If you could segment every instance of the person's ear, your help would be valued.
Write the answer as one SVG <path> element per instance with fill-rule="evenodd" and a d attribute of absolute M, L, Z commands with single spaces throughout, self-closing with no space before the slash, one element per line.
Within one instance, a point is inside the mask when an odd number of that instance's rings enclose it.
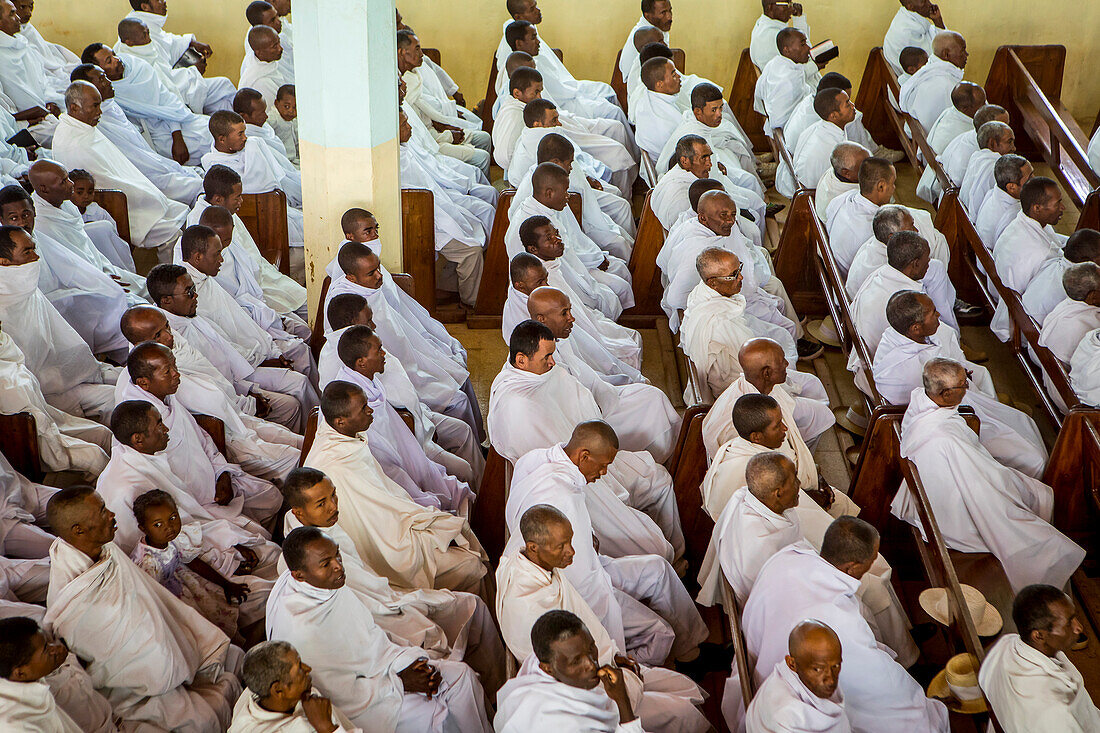
<path fill-rule="evenodd" d="M 758 443 L 761 438 L 761 432 L 752 431 L 749 437 L 749 441 L 753 443 Z"/>
<path fill-rule="evenodd" d="M 363 362 L 367 361 L 366 357 L 360 357 L 356 359 L 354 366 L 354 370 L 358 371 L 363 365 Z"/>
<path fill-rule="evenodd" d="M 16 682 L 31 682 L 32 680 L 26 665 L 21 665 L 12 669 L 9 679 Z"/>
<path fill-rule="evenodd" d="M 305 577 L 303 571 L 299 570 L 290 570 L 291 577 L 300 582 L 305 582 Z"/>
<path fill-rule="evenodd" d="M 797 673 L 796 664 L 794 658 L 790 655 L 786 655 L 784 660 L 788 668 L 793 671 Z"/>
<path fill-rule="evenodd" d="M 552 669 L 550 664 L 545 662 L 540 661 L 538 666 L 540 670 L 553 677 Z"/>

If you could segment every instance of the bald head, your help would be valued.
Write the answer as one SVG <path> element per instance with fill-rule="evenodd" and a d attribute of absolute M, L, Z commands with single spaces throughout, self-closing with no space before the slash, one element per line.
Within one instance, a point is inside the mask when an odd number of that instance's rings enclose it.
<path fill-rule="evenodd" d="M 764 337 L 750 339 L 744 343 L 738 353 L 738 361 L 747 380 L 752 381 L 766 369 L 774 371 L 781 369 L 785 372 L 786 359 L 782 347 L 774 340 Z"/>
<path fill-rule="evenodd" d="M 528 312 L 532 319 L 537 320 L 570 305 L 570 300 L 564 293 L 553 287 L 544 286 L 538 288 L 531 292 L 528 298 Z"/>
<path fill-rule="evenodd" d="M 836 653 L 840 655 L 841 643 L 838 636 L 828 625 L 816 620 L 806 620 L 799 623 L 790 633 L 788 643 L 788 653 L 797 658 L 803 654 L 807 648 L 823 643 L 835 648 Z"/>
<path fill-rule="evenodd" d="M 802 683 L 817 697 L 827 699 L 832 697 L 837 689 L 842 661 L 842 646 L 838 636 L 830 627 L 817 620 L 808 619 L 801 622 L 791 631 L 788 641 L 788 654 L 785 660 L 788 667 L 797 674 Z"/>
<path fill-rule="evenodd" d="M 650 43 L 658 43 L 664 41 L 664 35 L 660 30 L 652 26 L 644 26 L 636 31 L 633 37 L 633 43 L 639 54 L 643 48 Z"/>
<path fill-rule="evenodd" d="M 120 41 L 127 46 L 139 46 L 148 44 L 150 40 L 148 28 L 144 22 L 138 19 L 132 18 L 125 18 L 117 25 L 117 31 Z"/>
<path fill-rule="evenodd" d="M 137 305 L 126 310 L 120 320 L 120 328 L 123 334 L 130 343 L 135 345 L 150 341 L 161 342 L 157 337 L 160 332 L 167 331 L 167 336 L 171 339 L 171 335 L 166 317 L 163 312 L 153 306 Z"/>
<path fill-rule="evenodd" d="M 528 53 L 521 51 L 514 51 L 506 58 L 505 72 L 510 79 L 512 75 L 517 69 L 524 67 L 535 69 L 536 63 L 533 57 Z"/>
<path fill-rule="evenodd" d="M 233 216 L 227 208 L 220 206 L 208 206 L 202 213 L 199 220 L 199 224 L 209 227 L 217 231 L 218 228 L 233 225 Z"/>
<path fill-rule="evenodd" d="M 266 48 L 274 44 L 278 41 L 278 34 L 274 29 L 269 26 L 263 25 L 252 26 L 247 35 L 247 41 L 250 47 L 254 52 L 261 49 Z"/>
<path fill-rule="evenodd" d="M 952 64 L 961 69 L 965 67 L 968 56 L 965 40 L 961 34 L 951 31 L 945 31 L 940 33 L 933 39 L 933 53 L 942 60 Z"/>
<path fill-rule="evenodd" d="M 72 185 L 65 168 L 50 160 L 40 159 L 31 166 L 28 172 L 28 178 L 35 192 L 53 206 L 58 207 L 68 200 L 72 192 Z"/>
<path fill-rule="evenodd" d="M 779 451 L 768 451 L 753 456 L 746 465 L 746 484 L 748 489 L 753 495 L 762 500 L 771 496 L 789 481 L 797 479 L 797 469 L 792 460 Z"/>
<path fill-rule="evenodd" d="M 952 90 L 951 97 L 952 105 L 961 113 L 972 118 L 978 109 L 986 104 L 987 96 L 984 88 L 974 82 L 962 81 Z"/>
<path fill-rule="evenodd" d="M 851 142 L 844 142 L 835 147 L 830 157 L 830 162 L 834 175 L 841 181 L 849 183 L 858 183 L 858 170 L 865 159 L 871 156 L 870 151 L 860 144 Z"/>
<path fill-rule="evenodd" d="M 580 423 L 575 427 L 565 448 L 569 452 L 585 449 L 593 453 L 604 453 L 608 451 L 617 451 L 619 447 L 619 440 L 613 428 L 605 422 L 600 420 L 593 420 Z"/>

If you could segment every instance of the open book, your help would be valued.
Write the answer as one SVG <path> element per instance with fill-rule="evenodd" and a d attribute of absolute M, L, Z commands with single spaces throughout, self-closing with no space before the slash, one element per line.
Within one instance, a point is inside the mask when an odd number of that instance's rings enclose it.
<path fill-rule="evenodd" d="M 831 61 L 839 56 L 839 49 L 829 38 L 816 45 L 811 48 L 810 53 L 811 59 L 818 64 L 823 64 Z"/>

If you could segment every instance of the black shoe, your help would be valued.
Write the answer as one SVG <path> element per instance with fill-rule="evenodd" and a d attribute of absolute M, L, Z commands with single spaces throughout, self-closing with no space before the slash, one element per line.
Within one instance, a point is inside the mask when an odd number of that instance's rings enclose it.
<path fill-rule="evenodd" d="M 825 348 L 822 344 L 802 338 L 800 338 L 796 345 L 797 352 L 799 361 L 811 361 L 821 356 L 824 352 Z"/>
<path fill-rule="evenodd" d="M 960 299 L 956 299 L 953 308 L 954 312 L 959 316 L 964 318 L 977 317 L 984 313 L 984 307 L 970 304 Z"/>
<path fill-rule="evenodd" d="M 768 218 L 773 218 L 787 206 L 785 204 L 777 203 L 766 204 L 765 217 Z"/>

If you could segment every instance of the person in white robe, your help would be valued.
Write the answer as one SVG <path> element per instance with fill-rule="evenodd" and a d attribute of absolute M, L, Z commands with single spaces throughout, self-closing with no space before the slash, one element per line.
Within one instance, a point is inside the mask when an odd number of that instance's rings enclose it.
<path fill-rule="evenodd" d="M 300 145 L 298 129 L 296 101 L 296 94 L 294 84 L 285 84 L 277 90 L 274 108 L 276 112 L 270 116 L 269 123 L 283 143 L 288 157 L 292 164 L 300 167 Z"/>
<path fill-rule="evenodd" d="M 818 218 L 827 225 L 829 221 L 828 215 L 829 207 L 832 201 L 846 193 L 859 189 L 858 172 L 863 161 L 870 156 L 870 151 L 860 144 L 849 142 L 842 142 L 834 148 L 830 157 L 830 170 L 826 171 L 816 184 L 814 203 Z"/>
<path fill-rule="evenodd" d="M 50 566 L 49 558 L 33 559 L 13 559 L 0 555 L 0 618 L 9 618 L 13 616 L 26 616 L 40 622 L 45 614 L 44 605 L 49 584 Z"/>
<path fill-rule="evenodd" d="M 160 78 L 153 66 L 142 59 L 127 53 L 117 54 L 104 44 L 92 44 L 82 53 L 82 61 L 98 65 L 113 85 L 117 102 L 134 124 L 138 125 L 149 138 L 155 150 L 183 165 L 197 164 L 211 144 L 207 116 L 192 111 L 180 98 L 175 89 Z"/>
<path fill-rule="evenodd" d="M 975 129 L 973 118 L 978 109 L 985 105 L 987 101 L 985 90 L 974 82 L 960 81 L 951 92 L 951 105 L 946 108 L 926 132 L 928 142 L 937 155 L 942 155 L 947 146 L 958 136 Z"/>
<path fill-rule="evenodd" d="M 590 631 L 596 644 L 597 661 L 602 664 L 616 664 L 622 666 L 632 705 L 651 730 L 706 730 L 709 726 L 696 706 L 702 699 L 697 686 L 683 675 L 658 667 L 642 666 L 625 656 L 589 606 L 563 573 L 573 560 L 572 528 L 566 516 L 550 505 L 535 506 L 525 511 L 519 523 L 524 537 L 524 548 L 503 556 L 497 571 L 498 593 L 496 603 L 497 614 L 509 650 L 516 659 L 526 659 L 533 654 L 532 630 L 540 617 L 552 611 L 563 611 L 575 614 Z"/>
<path fill-rule="evenodd" d="M 177 474 L 188 477 L 188 485 L 202 504 L 230 507 L 229 512 L 239 512 L 262 525 L 271 525 L 282 503 L 278 489 L 271 482 L 245 472 L 239 465 L 229 462 L 176 396 L 180 388 L 181 378 L 170 349 L 158 343 L 144 343 L 134 348 L 127 362 L 127 372 L 120 376 L 116 391 L 119 403 L 131 400 L 145 401 L 157 408 L 171 439 L 167 448 L 168 463 Z M 257 462 L 257 456 L 249 455 L 250 462 Z"/>
<path fill-rule="evenodd" d="M 293 314 L 304 321 L 306 314 L 306 289 L 290 276 L 283 273 L 261 253 L 250 232 L 237 214 L 242 203 L 243 185 L 240 175 L 228 166 L 216 165 L 206 172 L 202 185 L 203 194 L 197 199 L 186 222 L 187 227 L 198 224 L 203 211 L 209 206 L 223 206 L 233 215 L 232 246 L 246 253 L 256 279 L 262 288 L 264 302 L 282 316 Z"/>
<path fill-rule="evenodd" d="M 777 54 L 762 68 L 754 90 L 753 109 L 766 117 L 764 127 L 766 132 L 784 127 L 794 110 L 804 97 L 814 95 L 821 77 L 820 72 L 810 64 L 810 48 L 805 34 L 797 28 L 788 27 L 778 31 L 776 38 Z"/>
<path fill-rule="evenodd" d="M 821 119 L 814 109 L 815 94 L 805 96 L 792 113 L 783 129 L 784 139 L 790 152 L 796 148 L 803 132 L 810 126 Z M 855 118 L 844 126 L 845 139 L 857 143 L 871 150 L 875 150 L 877 155 L 893 162 L 904 157 L 901 151 L 889 151 L 885 147 L 877 145 L 864 125 L 862 112 L 856 108 Z M 853 95 L 852 82 L 846 77 L 834 71 L 823 75 L 817 85 L 817 93 L 830 88 L 845 92 L 851 99 Z"/>
<path fill-rule="evenodd" d="M 776 38 L 779 32 L 785 28 L 792 27 L 801 31 L 808 40 L 810 33 L 810 28 L 801 6 L 797 4 L 785 5 L 774 0 L 768 0 L 762 3 L 763 11 L 753 26 L 749 44 L 750 58 L 758 70 L 762 70 L 770 60 L 779 54 Z"/>
<path fill-rule="evenodd" d="M 1039 337 L 1039 345 L 1045 347 L 1067 367 L 1074 352 L 1087 333 L 1100 327 L 1100 266 L 1091 261 L 1070 266 L 1063 274 L 1062 281 L 1067 297 L 1054 307 L 1044 320 Z"/>
<path fill-rule="evenodd" d="M 872 273 L 889 262 L 887 244 L 892 236 L 899 231 L 918 233 L 930 246 L 930 256 L 937 263 L 925 277 L 932 277 L 933 288 L 947 277 L 946 269 L 950 256 L 949 246 L 943 234 L 936 229 L 928 212 L 894 204 L 888 204 L 877 209 L 864 205 L 865 198 L 858 201 L 853 200 L 853 207 L 844 212 L 847 223 L 852 225 L 853 233 L 856 237 L 865 231 L 869 233 L 868 239 L 860 246 L 851 262 L 844 286 L 849 298 L 853 298 Z M 864 227 L 864 216 L 868 216 L 866 222 L 867 228 Z"/>
<path fill-rule="evenodd" d="M 995 188 L 994 168 L 997 161 L 1002 155 L 1014 153 L 1016 149 L 1014 135 L 1011 126 L 995 121 L 984 124 L 978 131 L 977 136 L 979 150 L 971 156 L 964 177 L 960 183 L 959 199 L 975 219 L 979 207 L 990 190 Z"/>
<path fill-rule="evenodd" d="M 564 293 L 570 300 L 575 321 L 574 330 L 583 331 L 587 337 L 584 341 L 592 347 L 585 350 L 596 370 L 607 376 L 620 375 L 632 381 L 643 379 L 639 370 L 642 358 L 641 336 L 638 331 L 619 325 L 600 312 L 586 305 L 579 294 L 560 276 L 560 269 L 555 267 L 553 275 L 538 257 L 525 251 L 515 256 L 510 263 L 510 284 L 502 318 L 502 333 L 506 344 L 517 324 L 529 318 L 527 298 L 534 289 L 548 285 Z"/>
<path fill-rule="evenodd" d="M 31 22 L 33 11 L 33 3 L 23 0 L 15 5 L 21 25 L 19 35 L 25 37 L 43 60 L 46 72 L 52 77 L 66 78 L 74 66 L 79 63 L 79 57 L 70 50 L 61 44 L 48 42 Z"/>
<path fill-rule="evenodd" d="M 844 707 L 844 696 L 839 690 L 839 671 L 842 667 L 842 649 L 839 637 L 825 624 L 812 620 L 800 622 L 792 631 L 788 643 L 788 655 L 774 669 L 757 691 L 746 712 L 746 729 L 748 733 L 850 733 L 851 725 Z M 821 674 L 822 664 L 828 670 Z"/>
<path fill-rule="evenodd" d="M 1063 275 L 1075 264 L 1090 263 L 1100 265 L 1100 232 L 1090 229 L 1078 229 L 1067 240 L 1060 257 L 1054 257 L 1045 259 L 1038 272 L 1026 288 L 1021 299 L 1024 309 L 1040 328 L 1044 325 L 1046 317 L 1068 297 L 1063 282 Z"/>
<path fill-rule="evenodd" d="M 679 96 L 683 87 L 682 77 L 671 60 L 661 57 L 653 57 L 640 67 L 640 77 L 643 87 L 638 90 L 630 106 L 631 119 L 636 123 L 638 144 L 657 168 L 661 165 L 660 154 L 672 133 L 681 121 L 684 110 L 680 107 Z"/>
<path fill-rule="evenodd" d="M 989 650 L 978 673 L 978 682 L 1000 725 L 1007 733 L 1071 731 L 1086 731 L 1100 727 L 1100 712 L 1085 686 L 1083 676 L 1066 654 L 1084 632 L 1073 600 L 1061 590 L 1047 585 L 1034 585 L 1022 590 L 1013 601 L 1013 614 L 1018 633 L 1003 635 Z"/>
<path fill-rule="evenodd" d="M 67 113 L 62 116 L 55 131 L 53 147 L 54 158 L 67 168 L 82 168 L 90 171 L 102 186 L 120 190 L 127 195 L 128 213 L 132 240 L 136 246 L 157 249 L 159 258 L 176 240 L 187 214 L 187 206 L 167 198 L 96 126 L 101 115 L 98 108 L 101 100 L 98 90 L 87 82 L 74 82 L 66 93 Z"/>
<path fill-rule="evenodd" d="M 1100 407 L 1100 369 L 1096 369 L 1100 361 L 1100 328 L 1089 333 L 1083 338 L 1071 357 L 1069 374 L 1071 385 L 1080 399 L 1087 404 Z"/>
<path fill-rule="evenodd" d="M 510 535 L 504 554 L 513 554 L 524 546 L 519 518 L 534 505 L 549 504 L 566 516 L 576 533 L 574 562 L 562 571 L 622 650 L 629 650 L 643 663 L 660 666 L 668 656 L 685 661 L 695 658 L 698 645 L 707 638 L 706 627 L 668 560 L 658 555 L 637 553 L 619 557 L 607 554 L 603 542 L 610 537 L 593 527 L 593 520 L 607 525 L 606 517 L 597 517 L 606 502 L 594 503 L 593 484 L 616 458 L 615 434 L 606 423 L 594 421 L 577 424 L 568 442 L 529 452 L 516 462 L 504 514 Z M 598 538 L 601 549 L 597 550 L 590 537 Z"/>
<path fill-rule="evenodd" d="M 124 287 L 128 302 L 144 302 L 147 296 L 144 279 L 133 270 L 127 270 L 114 264 L 98 249 L 85 230 L 85 224 L 77 209 L 69 200 L 73 186 L 65 169 L 52 161 L 42 160 L 31 166 L 28 176 L 34 190 L 32 200 L 35 210 L 35 222 L 37 232 L 67 247 L 76 255 Z"/>
<path fill-rule="evenodd" d="M 989 121 L 1009 122 L 1009 115 L 1003 107 L 987 103 L 978 109 L 973 118 L 973 127 L 958 135 L 949 142 L 937 159 L 950 180 L 958 184 L 964 179 L 970 159 L 978 150 L 977 129 Z M 918 184 L 918 195 L 928 201 L 934 200 L 940 193 L 934 172 L 927 167 Z"/>
<path fill-rule="evenodd" d="M 331 731 L 335 733 L 363 733 L 363 729 L 357 727 L 327 698 L 314 691 L 310 666 L 304 663 L 292 645 L 281 641 L 265 641 L 252 648 L 244 656 L 241 674 L 242 682 L 245 688 L 234 707 L 229 733 L 289 733 L 293 731 Z"/>
<path fill-rule="evenodd" d="M 206 61 L 213 52 L 210 46 L 198 40 L 195 34 L 176 34 L 165 31 L 167 4 L 141 0 L 134 9 L 123 21 L 138 21 L 146 26 L 155 55 L 149 52 L 148 62 L 152 64 L 155 60 L 161 71 L 169 76 L 182 99 L 195 111 L 208 113 L 221 109 L 228 109 L 236 90 L 226 77 L 205 77 Z M 198 61 L 195 65 L 182 65 L 176 69 L 177 64 L 190 50 Z M 123 46 L 120 30 L 120 38 L 115 48 Z M 131 0 L 131 6 L 135 6 L 135 0 Z"/>
<path fill-rule="evenodd" d="M 228 637 L 134 565 L 113 541 L 113 515 L 90 487 L 75 487 L 63 490 L 52 499 L 49 509 L 51 526 L 59 535 L 51 550 L 51 573 L 45 626 L 64 639 L 70 650 L 84 661 L 94 684 L 105 693 L 116 715 L 126 721 L 164 727 L 192 726 L 197 731 L 223 730 L 229 723 L 232 702 L 240 695 L 240 683 L 231 670 L 235 664 Z"/>
<path fill-rule="evenodd" d="M 161 154 L 153 148 L 143 135 L 139 127 L 130 121 L 116 99 L 113 84 L 99 67 L 93 64 L 81 64 L 72 70 L 71 81 L 85 81 L 93 84 L 101 94 L 101 117 L 96 127 L 111 142 L 167 197 L 186 205 L 191 205 L 202 191 L 202 176 L 191 167 L 180 164 L 170 157 Z"/>
<path fill-rule="evenodd" d="M 38 559 L 47 557 L 52 536 L 35 524 L 45 523 L 47 501 L 57 489 L 31 481 L 13 468 L 5 456 L 0 455 L 0 549 L 7 558 Z"/>
<path fill-rule="evenodd" d="M 672 3 L 667 0 L 645 0 L 642 5 L 642 12 L 639 20 L 627 35 L 626 41 L 619 55 L 619 71 L 625 79 L 639 56 L 639 49 L 635 46 L 634 39 L 636 33 L 644 29 L 653 29 L 659 32 L 663 41 L 667 44 L 670 38 L 669 34 L 673 23 L 673 12 Z"/>
<path fill-rule="evenodd" d="M 259 93 L 266 108 L 272 111 L 279 88 L 285 84 L 294 82 L 293 75 L 287 76 L 284 61 L 285 52 L 282 45 L 281 36 L 276 29 L 266 25 L 254 25 L 248 32 L 246 38 L 247 50 L 241 63 L 238 89 L 250 88 Z"/>
<path fill-rule="evenodd" d="M 472 144 L 466 139 L 464 131 L 445 129 L 441 130 L 427 124 L 406 100 L 407 85 L 404 78 L 398 77 L 399 102 L 413 129 L 413 140 L 433 155 L 444 156 L 451 167 L 461 170 L 464 175 L 472 176 L 472 180 L 481 183 L 488 183 L 487 173 L 490 160 L 489 152 Z M 275 103 L 278 114 L 272 115 L 271 124 L 288 145 L 293 142 L 293 148 L 298 149 L 296 98 L 292 92 L 293 85 L 281 87 L 284 95 Z M 425 56 L 422 73 L 435 71 L 445 88 L 457 92 L 458 86 L 452 83 L 448 84 L 449 76 Z"/>
<path fill-rule="evenodd" d="M 946 733 L 949 729 L 947 708 L 940 702 L 926 697 L 923 689 L 876 639 L 868 621 L 863 616 L 857 595 L 862 579 L 877 556 L 879 533 L 867 523 L 850 516 L 834 520 L 824 535 L 820 555 L 807 540 L 800 540 L 778 551 L 762 566 L 742 613 L 742 623 L 749 654 L 755 658 L 754 677 L 759 685 L 783 662 L 791 630 L 804 619 L 815 619 L 835 630 L 844 649 L 844 663 L 839 674 L 839 686 L 853 730 L 906 729 Z M 740 698 L 738 684 L 727 684 L 726 692 Z M 724 700 L 724 711 L 737 710 Z M 852 546 L 841 550 L 841 543 Z"/>
<path fill-rule="evenodd" d="M 1041 581 L 1063 587 L 1084 558 L 1084 550 L 1048 523 L 1053 513 L 1053 491 L 1048 485 L 996 460 L 980 442 L 980 430 L 972 430 L 957 409 L 968 389 L 964 367 L 959 363 L 937 357 L 924 364 L 923 387 L 914 390 L 902 423 L 901 454 L 914 461 L 928 490 L 931 511 L 936 517 L 947 547 L 961 552 L 991 552 L 1001 564 L 1014 591 Z M 893 514 L 923 531 L 913 496 L 904 482 L 890 506 Z"/>
<path fill-rule="evenodd" d="M 481 129 L 481 121 L 476 114 L 463 106 L 449 96 L 435 71 L 424 66 L 424 55 L 419 39 L 411 29 L 398 31 L 397 54 L 398 71 L 407 86 L 405 101 L 411 106 L 426 125 L 439 129 L 462 131 L 463 140 L 480 149 L 488 151 L 491 143 L 491 135 Z"/>
<path fill-rule="evenodd" d="M 0 323 L 0 413 L 11 415 L 26 412 L 34 418 L 40 459 L 43 469 L 49 472 L 77 471 L 92 476 L 98 475 L 106 465 L 111 442 L 110 434 L 105 426 L 65 412 L 54 407 L 46 401 L 37 377 L 27 367 L 23 353 Z"/>
<path fill-rule="evenodd" d="M 834 420 L 824 388 L 817 376 L 787 368 L 786 358 L 777 343 L 766 338 L 755 338 L 744 343 L 737 355 L 742 373 L 717 398 L 704 420 L 702 428 L 704 445 L 709 458 L 713 460 L 721 446 L 738 436 L 732 417 L 737 400 L 746 394 L 763 394 L 771 397 L 779 403 L 787 430 L 785 442 L 787 454 L 800 466 L 805 486 L 813 489 L 817 484 L 817 472 L 810 445 L 815 445 L 818 437 L 833 424 Z"/>
<path fill-rule="evenodd" d="M 379 335 L 388 351 L 403 367 L 417 392 L 418 398 L 434 411 L 457 418 L 468 424 L 476 437 L 483 437 L 482 416 L 466 365 L 466 352 L 444 327 L 397 287 L 382 271 L 378 257 L 364 243 L 348 242 L 343 245 L 337 258 L 341 274 L 332 281 L 325 301 L 325 312 L 334 298 L 345 293 L 357 294 L 366 299 L 372 310 Z M 328 336 L 332 339 L 332 325 L 326 321 L 325 326 Z"/>
<path fill-rule="evenodd" d="M 288 642 L 303 653 L 302 661 L 312 668 L 318 689 L 325 694 L 360 728 L 388 732 L 403 730 L 443 731 L 458 730 L 488 733 L 492 730 L 486 717 L 484 691 L 476 675 L 465 663 L 448 660 L 428 661 L 422 648 L 395 645 L 374 622 L 369 607 L 347 584 L 339 547 L 319 529 L 302 527 L 292 531 L 284 542 L 284 556 L 288 569 L 277 582 L 268 601 L 267 628 L 269 639 Z"/>
<path fill-rule="evenodd" d="M 197 289 L 186 269 L 182 266 L 166 264 L 153 267 L 147 278 L 151 301 L 164 313 L 173 331 L 182 336 L 218 370 L 240 396 L 260 396 L 270 411 L 269 418 L 294 430 L 301 430 L 310 409 L 318 404 L 317 392 L 307 376 L 289 368 L 290 364 L 265 353 L 242 352 L 221 327 L 197 314 L 198 302 Z"/>
<path fill-rule="evenodd" d="M 283 488 L 290 509 L 284 522 L 286 534 L 301 526 L 319 528 L 339 546 L 347 584 L 369 609 L 375 622 L 396 643 L 402 646 L 421 647 L 434 659 L 443 658 L 467 662 L 480 676 L 482 683 L 491 695 L 501 686 L 506 673 L 504 659 L 505 649 L 488 605 L 479 597 L 471 593 L 425 588 L 404 589 L 392 585 L 361 558 L 352 539 L 339 524 L 339 498 L 334 485 L 323 473 L 311 468 L 299 468 L 289 476 Z M 286 561 L 279 560 L 279 570 L 286 571 Z"/>
<path fill-rule="evenodd" d="M 372 454 L 365 434 L 371 418 L 366 396 L 360 388 L 347 382 L 333 381 L 325 389 L 322 401 L 324 419 L 319 421 L 316 438 L 303 464 L 321 471 L 331 479 L 343 498 L 342 528 L 352 537 L 361 560 L 400 589 L 443 588 L 479 593 L 486 575 L 485 554 L 465 519 L 432 508 L 417 505 L 403 488 L 387 477 Z"/>
<path fill-rule="evenodd" d="M 973 220 L 975 228 L 986 248 L 991 252 L 1006 227 L 1021 212 L 1020 195 L 1022 187 L 1033 176 L 1034 168 L 1023 156 L 1012 154 L 1001 156 L 994 164 L 993 171 L 995 184 L 978 205 Z"/>
<path fill-rule="evenodd" d="M 969 387 L 962 403 L 972 408 L 981 422 L 980 441 L 993 457 L 1003 464 L 1036 478 L 1041 477 L 1048 455 L 1042 436 L 1033 419 L 1021 411 L 1000 402 L 988 370 L 965 359 L 957 332 L 940 322 L 933 303 L 927 296 L 913 291 L 902 291 L 891 297 L 886 306 L 887 319 L 890 325 L 883 334 L 872 367 L 875 386 L 881 396 L 892 404 L 907 405 L 914 389 L 922 386 L 923 365 L 934 358 L 947 358 L 962 364 L 967 371 Z"/>
<path fill-rule="evenodd" d="M 280 160 L 285 157 L 287 165 L 294 165 L 289 158 L 285 144 L 277 134 L 272 126 L 268 124 L 269 116 L 268 108 L 262 96 L 257 90 L 247 87 L 243 87 L 237 93 L 234 98 L 233 110 L 239 114 L 246 122 L 246 135 L 262 139 Z"/>
<path fill-rule="evenodd" d="M 246 19 L 252 27 L 263 25 L 273 28 L 279 35 L 280 44 L 283 49 L 283 54 L 279 61 L 280 70 L 289 83 L 294 84 L 295 72 L 293 49 L 293 29 L 289 18 L 290 10 L 289 0 L 278 0 L 274 3 L 262 4 L 264 0 L 260 0 L 260 4 L 250 4 L 245 13 Z M 246 55 L 250 52 L 246 34 L 244 46 Z"/>
<path fill-rule="evenodd" d="M 39 144 L 49 145 L 61 110 L 63 86 L 52 84 L 46 69 L 46 62 L 26 36 L 20 33 L 21 21 L 15 6 L 10 0 L 4 0 L 0 5 L 0 83 L 6 98 L 14 108 L 7 111 L 28 126 L 28 130 Z"/>
<path fill-rule="evenodd" d="M 475 492 L 464 482 L 449 475 L 444 466 L 432 460 L 397 412 L 387 401 L 385 390 L 376 376 L 385 369 L 386 353 L 377 335 L 367 326 L 352 326 L 340 336 L 338 352 L 344 365 L 334 379 L 359 386 L 367 397 L 373 416 L 367 435 L 372 454 L 388 477 L 403 487 L 415 503 L 467 517 Z"/>
<path fill-rule="evenodd" d="M 742 294 L 746 297 L 746 310 L 762 321 L 786 331 L 788 336 L 783 338 L 797 359 L 793 341 L 802 337 L 802 330 L 783 284 L 774 274 L 769 257 L 763 248 L 751 243 L 735 225 L 736 203 L 723 191 L 706 191 L 699 199 L 697 217 L 686 220 L 680 233 L 680 239 L 668 255 L 663 274 L 669 280 L 660 304 L 670 320 L 670 327 L 675 333 L 680 327 L 678 310 L 686 308 L 691 294 L 702 281 L 696 260 L 704 251 L 717 248 L 733 253 L 741 264 Z"/>
<path fill-rule="evenodd" d="M 857 110 L 845 91 L 833 89 L 825 89 L 816 93 L 813 98 L 813 109 L 817 119 L 798 135 L 796 142 L 787 142 L 788 146 L 793 146 L 792 154 L 793 172 L 784 165 L 780 167 L 776 182 L 777 191 L 790 198 L 794 196 L 795 180 L 804 188 L 812 188 L 831 167 L 831 156 L 835 147 L 847 139 L 845 127 L 855 120 Z"/>
<path fill-rule="evenodd" d="M 900 108 L 919 122 L 925 131 L 931 128 L 943 112 L 951 105 L 951 93 L 962 80 L 968 56 L 965 39 L 959 34 L 952 31 L 946 31 L 936 35 L 933 41 L 933 53 L 926 64 L 901 85 L 898 97 Z"/>
<path fill-rule="evenodd" d="M 933 42 L 936 36 L 945 30 L 940 8 L 929 0 L 901 0 L 901 5 L 891 22 L 883 40 L 883 54 L 896 75 L 901 75 L 906 71 L 900 60 L 901 52 L 908 47 L 916 47 L 925 51 L 930 58 L 933 53 Z"/>
<path fill-rule="evenodd" d="M 33 240 L 24 232 L 15 228 L 4 227 L 0 232 L 0 246 L 8 250 L 6 258 L 0 254 L 0 264 L 4 277 L 0 279 L 0 320 L 6 333 L 22 353 L 26 367 L 38 381 L 44 397 L 53 407 L 76 416 L 105 422 L 114 404 L 114 385 L 120 370 L 95 359 L 87 343 L 66 321 L 39 288 L 43 264 L 35 252 Z"/>

